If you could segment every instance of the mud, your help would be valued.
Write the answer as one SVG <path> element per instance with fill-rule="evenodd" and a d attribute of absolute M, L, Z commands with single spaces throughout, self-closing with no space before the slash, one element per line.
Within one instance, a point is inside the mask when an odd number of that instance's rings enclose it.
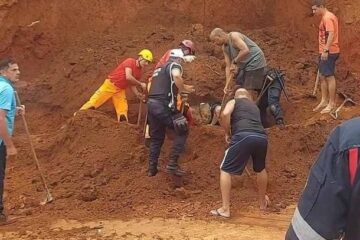
<path fill-rule="evenodd" d="M 55 201 L 42 207 L 40 203 L 46 196 L 34 163 L 21 118 L 16 121 L 15 142 L 19 151 L 18 157 L 8 160 L 5 200 L 7 213 L 18 221 L 0 228 L 0 238 L 5 239 L 257 239 L 282 239 L 293 210 L 306 180 L 309 169 L 332 128 L 343 121 L 360 114 L 359 106 L 343 108 L 338 120 L 311 112 L 318 100 L 311 97 L 317 70 L 317 31 L 318 19 L 309 16 L 311 8 L 308 1 L 233 0 L 223 1 L 174 1 L 120 0 L 116 2 L 108 0 L 51 1 L 3 0 L 0 4 L 0 56 L 15 56 L 22 70 L 22 83 L 17 87 L 22 101 L 27 107 L 26 117 L 37 153 Z M 108 72 L 126 57 L 136 55 L 140 48 L 150 48 L 158 60 L 165 51 L 176 46 L 183 39 L 191 39 L 197 44 L 197 60 L 184 66 L 186 83 L 196 85 L 196 95 L 191 97 L 193 104 L 212 98 L 221 99 L 225 80 L 222 51 L 208 41 L 208 34 L 216 25 L 228 30 L 239 30 L 255 40 L 265 52 L 269 65 L 283 69 L 286 74 L 286 84 L 290 102 L 282 99 L 287 126 L 283 131 L 274 127 L 267 129 L 270 139 L 268 165 L 270 181 L 269 192 L 272 203 L 266 215 L 258 212 L 254 174 L 250 177 L 244 176 L 234 179 L 234 189 L 232 195 L 232 221 L 218 220 L 209 216 L 209 211 L 220 205 L 219 166 L 226 146 L 222 129 L 199 125 L 193 127 L 181 163 L 188 174 L 184 178 L 184 188 L 176 189 L 164 170 L 172 141 L 166 141 L 160 160 L 161 172 L 155 178 L 148 178 L 146 174 L 148 151 L 143 143 L 142 128 L 131 124 L 120 124 L 115 121 L 115 113 L 110 102 L 96 111 L 77 111 L 104 80 Z M 342 52 L 337 71 L 338 88 L 359 102 L 359 45 L 358 40 L 360 25 L 359 0 L 353 1 L 329 1 L 330 7 L 340 18 Z M 138 100 L 128 93 L 130 123 L 137 123 Z"/>

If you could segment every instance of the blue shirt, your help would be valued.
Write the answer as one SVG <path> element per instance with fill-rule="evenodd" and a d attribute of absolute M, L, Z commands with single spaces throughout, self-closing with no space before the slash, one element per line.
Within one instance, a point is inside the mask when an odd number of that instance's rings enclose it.
<path fill-rule="evenodd" d="M 9 135 L 13 134 L 14 127 L 14 123 L 16 111 L 16 101 L 14 91 L 12 84 L 9 80 L 2 76 L 0 76 L 0 109 L 5 110 L 6 114 L 7 128 Z M 0 137 L 0 145 L 3 141 Z"/>

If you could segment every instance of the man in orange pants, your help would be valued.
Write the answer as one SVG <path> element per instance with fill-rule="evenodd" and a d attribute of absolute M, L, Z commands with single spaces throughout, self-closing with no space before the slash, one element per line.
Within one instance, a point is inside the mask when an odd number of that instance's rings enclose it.
<path fill-rule="evenodd" d="M 139 99 L 143 99 L 143 95 L 138 91 L 136 87 L 139 86 L 144 90 L 146 89 L 146 84 L 140 81 L 143 72 L 143 68 L 151 62 L 153 61 L 153 55 L 151 51 L 147 49 L 142 49 L 138 55 L 138 59 L 128 58 L 121 63 L 117 68 L 110 73 L 108 77 L 100 87 L 91 97 L 79 110 L 86 110 L 91 108 L 95 109 L 99 107 L 103 104 L 111 97 L 116 111 L 118 121 L 128 121 L 128 106 L 126 98 L 126 88 L 130 87 L 132 91 Z"/>

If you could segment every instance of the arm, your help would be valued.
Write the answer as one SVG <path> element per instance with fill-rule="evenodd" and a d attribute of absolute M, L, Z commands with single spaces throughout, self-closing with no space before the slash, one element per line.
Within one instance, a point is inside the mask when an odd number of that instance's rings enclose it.
<path fill-rule="evenodd" d="M 230 72 L 231 61 L 229 57 L 225 51 L 225 48 L 223 44 L 222 48 L 224 56 L 226 67 L 225 66 L 226 81 L 225 86 L 227 87 L 231 79 Z"/>
<path fill-rule="evenodd" d="M 334 33 L 333 31 L 329 31 L 328 34 L 329 34 L 328 37 L 325 47 L 325 49 L 329 49 L 333 42 L 334 38 Z"/>
<path fill-rule="evenodd" d="M 142 100 L 143 99 L 143 95 L 138 91 L 135 85 L 131 85 L 130 88 L 131 90 L 134 94 L 135 95 L 140 99 Z"/>
<path fill-rule="evenodd" d="M 146 88 L 146 84 L 141 82 L 134 77 L 132 73 L 132 69 L 127 67 L 125 68 L 126 80 L 132 85 L 136 85 L 140 86 L 144 89 Z"/>
<path fill-rule="evenodd" d="M 237 56 L 234 56 L 233 63 L 235 64 L 242 60 L 243 59 L 248 55 L 250 51 L 248 47 L 242 38 L 240 33 L 234 33 L 231 35 L 233 44 L 238 50 L 239 48 L 239 52 Z"/>
<path fill-rule="evenodd" d="M 171 71 L 171 73 L 175 82 L 175 84 L 179 90 L 179 92 L 190 92 L 188 93 L 194 92 L 194 87 L 192 85 L 188 85 L 184 84 L 182 76 L 182 74 L 181 70 L 177 68 L 173 68 Z"/>
<path fill-rule="evenodd" d="M 6 115 L 7 111 L 2 109 L 0 109 L 0 138 L 3 139 L 5 145 L 7 149 L 7 155 L 15 155 L 16 153 L 16 149 L 11 137 L 9 133 L 8 134 Z"/>
<path fill-rule="evenodd" d="M 230 125 L 230 121 L 232 112 L 234 111 L 235 101 L 234 99 L 228 102 L 225 107 L 221 114 L 219 121 L 222 127 L 224 128 L 225 132 L 226 135 L 230 135 L 230 129 L 231 131 Z"/>

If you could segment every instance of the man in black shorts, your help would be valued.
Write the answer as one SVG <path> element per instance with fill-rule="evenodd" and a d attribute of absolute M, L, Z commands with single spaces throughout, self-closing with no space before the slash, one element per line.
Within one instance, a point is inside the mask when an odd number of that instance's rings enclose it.
<path fill-rule="evenodd" d="M 314 15 L 321 16 L 321 21 L 319 27 L 319 71 L 321 83 L 321 91 L 322 95 L 320 103 L 312 111 L 320 111 L 322 114 L 331 112 L 335 108 L 336 102 L 336 91 L 335 68 L 335 64 L 338 58 L 340 53 L 339 40 L 339 33 L 338 18 L 325 7 L 325 0 L 313 0 L 312 10 Z"/>
<path fill-rule="evenodd" d="M 210 213 L 215 216 L 230 217 L 230 201 L 231 179 L 231 175 L 241 175 L 250 157 L 252 157 L 254 170 L 257 174 L 258 194 L 260 209 L 265 210 L 269 203 L 269 199 L 266 194 L 268 178 L 265 166 L 265 162 L 268 142 L 266 133 L 261 123 L 260 112 L 256 104 L 251 99 L 249 92 L 246 89 L 240 88 L 235 93 L 235 98 L 229 101 L 226 105 L 221 115 L 220 122 L 221 126 L 225 129 L 225 136 L 226 140 L 229 144 L 228 148 L 225 152 L 224 158 L 220 166 L 220 185 L 222 197 L 222 207 L 211 211 Z"/>

